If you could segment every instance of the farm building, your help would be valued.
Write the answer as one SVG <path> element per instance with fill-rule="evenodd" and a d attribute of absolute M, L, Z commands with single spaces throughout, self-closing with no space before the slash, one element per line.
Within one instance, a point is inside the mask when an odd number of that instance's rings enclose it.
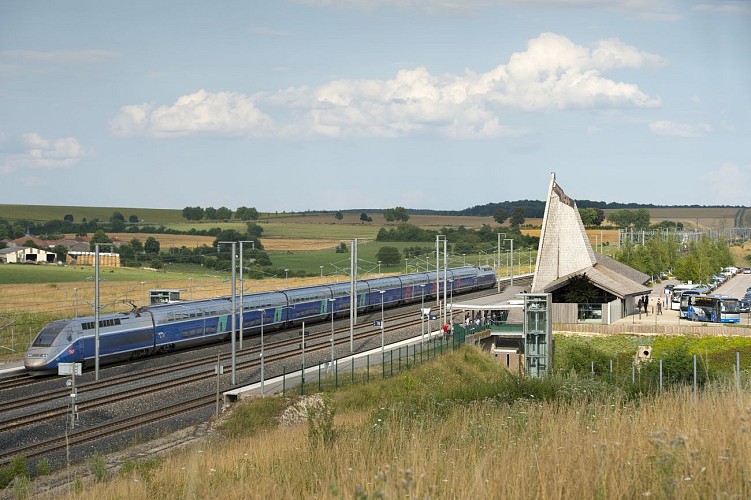
<path fill-rule="evenodd" d="M 0 249 L 0 262 L 7 263 L 52 263 L 56 262 L 56 253 L 31 247 L 8 247 L 10 248 Z"/>
<path fill-rule="evenodd" d="M 88 265 L 95 266 L 95 252 L 85 251 L 70 251 L 67 256 L 67 263 L 71 265 Z M 99 265 L 105 267 L 119 267 L 121 266 L 119 253 L 111 253 L 99 252 Z"/>
<path fill-rule="evenodd" d="M 72 251 L 78 251 L 78 252 L 90 250 L 90 238 L 86 237 L 68 237 L 52 242 L 51 241 L 51 246 L 59 245 L 67 248 L 69 252 Z"/>
<path fill-rule="evenodd" d="M 552 293 L 552 314 L 554 323 L 592 322 L 610 324 L 634 312 L 638 298 L 650 293 L 651 289 L 644 284 L 649 281 L 649 276 L 606 256 L 594 252 L 588 238 L 575 201 L 567 196 L 556 182 L 554 173 L 550 182 L 538 252 L 536 269 L 532 286 L 532 293 Z"/>

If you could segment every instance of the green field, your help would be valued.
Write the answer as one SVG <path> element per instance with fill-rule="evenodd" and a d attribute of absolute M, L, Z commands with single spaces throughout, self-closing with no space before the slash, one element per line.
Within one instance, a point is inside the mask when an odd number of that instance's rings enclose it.
<path fill-rule="evenodd" d="M 81 222 L 84 217 L 89 221 L 93 219 L 108 221 L 115 211 L 122 213 L 127 220 L 131 215 L 136 215 L 142 221 L 153 224 L 165 224 L 175 222 L 180 222 L 185 220 L 182 216 L 182 209 L 155 209 L 139 208 L 105 207 L 59 206 L 35 205 L 22 205 L 0 204 L 0 219 L 13 220 L 26 220 L 38 222 L 53 220 L 61 220 L 68 214 L 73 215 L 75 222 Z"/>
<path fill-rule="evenodd" d="M 96 270 L 90 266 L 72 266 L 26 265 L 6 264 L 0 266 L 0 285 L 63 283 L 92 281 Z M 154 271 L 124 267 L 118 268 L 100 267 L 100 279 L 110 281 L 152 281 L 154 277 Z M 183 268 L 176 272 L 170 272 L 169 279 L 186 279 L 206 272 L 198 266 L 191 266 L 191 268 Z M 164 271 L 159 274 L 165 275 Z"/>

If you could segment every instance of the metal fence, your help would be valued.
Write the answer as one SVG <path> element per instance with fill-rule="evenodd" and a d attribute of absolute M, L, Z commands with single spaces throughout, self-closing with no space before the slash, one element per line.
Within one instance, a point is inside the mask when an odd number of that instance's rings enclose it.
<path fill-rule="evenodd" d="M 622 359 L 602 359 L 590 362 L 587 373 L 582 373 L 583 370 L 576 370 L 579 375 L 587 375 L 593 379 L 617 384 L 625 388 L 631 388 L 646 392 L 661 392 L 673 386 L 692 386 L 695 395 L 699 387 L 725 386 L 732 381 L 737 389 L 748 388 L 751 384 L 751 354 L 737 352 L 710 355 L 686 354 L 666 354 L 665 358 L 632 359 L 629 363 L 624 363 Z"/>
<path fill-rule="evenodd" d="M 278 390 L 282 395 L 295 394 L 302 395 L 336 389 L 346 385 L 366 384 L 374 380 L 387 378 L 402 373 L 460 347 L 464 342 L 464 333 L 459 335 L 434 337 L 424 342 L 384 349 L 382 353 L 336 359 L 332 362 L 325 362 L 315 365 L 302 367 L 293 371 L 282 370 L 281 386 Z"/>

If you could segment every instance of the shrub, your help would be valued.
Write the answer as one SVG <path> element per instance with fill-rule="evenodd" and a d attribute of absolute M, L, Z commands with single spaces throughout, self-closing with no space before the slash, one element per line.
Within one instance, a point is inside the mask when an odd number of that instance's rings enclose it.
<path fill-rule="evenodd" d="M 103 481 L 107 479 L 109 475 L 109 471 L 108 471 L 105 457 L 101 454 L 97 453 L 87 458 L 86 463 L 87 467 L 92 474 L 96 477 L 97 481 Z"/>

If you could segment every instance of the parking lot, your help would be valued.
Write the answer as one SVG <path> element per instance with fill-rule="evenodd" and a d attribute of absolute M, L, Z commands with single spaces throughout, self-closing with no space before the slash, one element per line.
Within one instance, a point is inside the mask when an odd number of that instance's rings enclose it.
<path fill-rule="evenodd" d="M 654 325 L 667 324 L 678 324 L 682 323 L 694 325 L 695 323 L 679 318 L 679 311 L 675 310 L 671 310 L 664 305 L 665 297 L 665 285 L 676 285 L 682 283 L 677 280 L 665 280 L 654 286 L 649 298 L 649 310 L 648 314 L 629 316 L 618 321 L 616 323 L 650 324 Z M 739 298 L 743 298 L 747 291 L 751 286 L 751 274 L 741 273 L 733 276 L 711 293 L 714 293 Z M 751 325 L 751 313 L 742 312 L 740 324 L 745 325 Z M 656 314 L 657 304 L 658 297 L 663 304 L 663 313 L 660 315 Z M 701 323 L 708 325 L 714 325 L 709 323 Z"/>

